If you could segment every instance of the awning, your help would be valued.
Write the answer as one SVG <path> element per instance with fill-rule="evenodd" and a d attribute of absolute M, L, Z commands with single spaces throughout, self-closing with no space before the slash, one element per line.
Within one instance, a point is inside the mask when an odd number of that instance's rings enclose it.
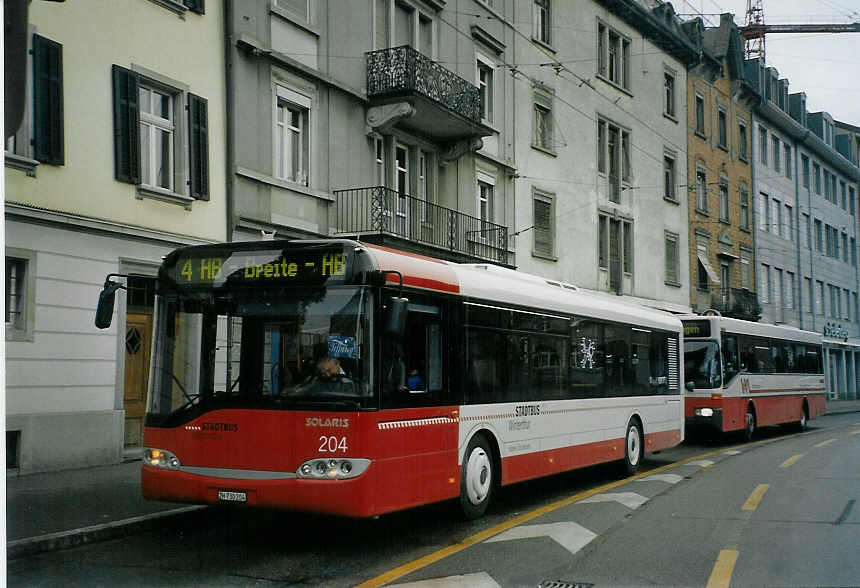
<path fill-rule="evenodd" d="M 701 263 L 705 270 L 709 278 L 709 280 L 715 284 L 720 284 L 719 277 L 711 266 L 706 256 L 703 252 L 699 251 L 697 255 L 699 263 Z"/>

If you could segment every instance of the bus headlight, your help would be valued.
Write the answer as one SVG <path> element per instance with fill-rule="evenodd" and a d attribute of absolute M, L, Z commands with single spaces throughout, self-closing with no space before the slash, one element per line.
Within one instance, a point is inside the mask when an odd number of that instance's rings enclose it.
<path fill-rule="evenodd" d="M 297 471 L 297 477 L 307 479 L 348 479 L 358 477 L 366 471 L 370 464 L 370 460 L 362 458 L 317 458 L 305 462 L 300 465 Z"/>
<path fill-rule="evenodd" d="M 712 408 L 699 408 L 695 409 L 695 411 L 696 416 L 708 417 L 712 417 L 714 413 Z"/>
<path fill-rule="evenodd" d="M 162 449 L 148 448 L 144 448 L 144 463 L 153 467 L 168 469 L 179 469 L 181 464 L 177 457 L 171 452 Z"/>

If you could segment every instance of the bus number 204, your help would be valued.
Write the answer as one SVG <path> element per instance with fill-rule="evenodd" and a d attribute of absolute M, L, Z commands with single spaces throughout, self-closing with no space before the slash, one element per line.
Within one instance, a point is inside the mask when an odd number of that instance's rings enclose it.
<path fill-rule="evenodd" d="M 334 453 L 338 451 L 345 453 L 347 452 L 347 441 L 346 437 L 326 436 L 320 436 L 319 439 L 320 445 L 318 451 L 322 453 Z"/>

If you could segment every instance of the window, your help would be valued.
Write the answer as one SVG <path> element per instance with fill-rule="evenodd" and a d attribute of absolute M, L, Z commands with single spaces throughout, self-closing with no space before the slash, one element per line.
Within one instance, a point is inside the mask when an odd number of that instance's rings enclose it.
<path fill-rule="evenodd" d="M 477 82 L 480 99 L 482 118 L 491 123 L 493 119 L 493 73 L 494 69 L 492 63 L 479 55 L 477 62 Z"/>
<path fill-rule="evenodd" d="M 785 276 L 786 279 L 785 284 L 785 289 L 784 302 L 786 310 L 793 310 L 795 305 L 795 277 L 794 272 L 786 271 Z"/>
<path fill-rule="evenodd" d="M 767 130 L 763 126 L 759 126 L 760 152 L 760 160 L 763 165 L 767 165 L 768 159 Z"/>
<path fill-rule="evenodd" d="M 281 179 L 308 186 L 308 126 L 311 101 L 306 97 L 281 86 L 277 86 L 276 91 L 275 150 L 275 176 Z"/>
<path fill-rule="evenodd" d="M 552 151 L 553 147 L 553 127 L 552 94 L 542 88 L 535 88 L 534 103 L 534 109 L 533 134 L 532 146 L 545 150 Z"/>
<path fill-rule="evenodd" d="M 705 168 L 697 166 L 696 173 L 696 209 L 707 214 L 707 182 Z"/>
<path fill-rule="evenodd" d="M 675 98 L 675 73 L 667 71 L 664 74 L 664 114 L 670 117 L 674 118 L 676 113 Z"/>
<path fill-rule="evenodd" d="M 679 255 L 678 240 L 678 235 L 674 233 L 666 232 L 665 237 L 665 283 L 672 285 L 680 285 Z"/>
<path fill-rule="evenodd" d="M 847 200 L 847 187 L 845 182 L 840 180 L 841 207 L 844 210 L 848 211 Z"/>
<path fill-rule="evenodd" d="M 793 241 L 794 227 L 793 211 L 793 207 L 787 204 L 785 206 L 785 213 L 783 217 L 784 225 L 784 231 L 782 236 L 790 241 Z"/>
<path fill-rule="evenodd" d="M 10 247 L 6 247 L 5 266 L 5 329 L 7 341 L 33 341 L 33 330 L 35 318 L 35 265 L 36 257 L 34 252 Z"/>
<path fill-rule="evenodd" d="M 630 164 L 630 132 L 608 121 L 600 119 L 598 123 L 598 172 L 607 174 L 609 186 L 609 199 L 614 202 L 620 202 L 621 182 L 628 183 L 631 177 Z"/>
<path fill-rule="evenodd" d="M 727 124 L 727 114 L 724 109 L 720 108 L 718 112 L 718 146 L 724 149 L 728 149 Z"/>
<path fill-rule="evenodd" d="M 850 295 L 850 291 L 847 289 L 843 289 L 843 293 L 842 297 L 843 301 L 843 317 L 850 321 L 852 317 L 851 316 L 851 311 L 850 304 L 851 300 Z"/>
<path fill-rule="evenodd" d="M 705 120 L 704 97 L 696 93 L 695 98 L 695 110 L 696 122 L 695 133 L 703 137 L 705 136 Z"/>
<path fill-rule="evenodd" d="M 677 201 L 676 189 L 675 154 L 664 154 L 664 198 L 673 201 Z"/>
<path fill-rule="evenodd" d="M 718 278 L 711 268 L 709 258 L 709 249 L 706 237 L 698 236 L 696 248 L 697 256 L 697 289 L 703 291 L 708 291 L 712 280 L 717 282 Z"/>
<path fill-rule="evenodd" d="M 535 255 L 549 257 L 554 256 L 554 212 L 553 199 L 552 195 L 535 191 L 533 197 L 533 213 L 534 237 L 533 250 Z"/>
<path fill-rule="evenodd" d="M 828 170 L 824 169 L 823 171 L 824 191 L 824 196 L 827 201 L 832 201 L 831 187 L 830 174 Z"/>
<path fill-rule="evenodd" d="M 750 212 L 749 193 L 748 189 L 745 185 L 741 185 L 739 189 L 740 211 L 740 221 L 741 229 L 746 230 L 750 230 L 751 226 L 750 221 Z"/>
<path fill-rule="evenodd" d="M 739 141 L 738 148 L 739 158 L 745 162 L 748 158 L 748 145 L 747 128 L 746 123 L 740 121 L 738 126 L 739 134 Z"/>
<path fill-rule="evenodd" d="M 821 280 L 816 280 L 817 291 L 816 304 L 816 313 L 822 315 L 825 313 L 825 297 L 824 284 Z"/>
<path fill-rule="evenodd" d="M 853 217 L 856 214 L 855 189 L 853 186 L 849 186 L 849 205 L 850 213 Z"/>
<path fill-rule="evenodd" d="M 547 44 L 551 44 L 551 7 L 550 0 L 534 0 L 533 7 L 534 26 L 533 35 L 534 39 L 542 43 Z"/>
<path fill-rule="evenodd" d="M 56 165 L 64 165 L 63 100 L 63 78 L 62 45 L 38 35 L 33 35 L 33 56 L 33 143 L 34 159 L 41 162 Z"/>
<path fill-rule="evenodd" d="M 386 157 L 384 143 L 384 139 L 381 137 L 376 137 L 374 142 L 375 144 L 375 166 L 376 186 L 387 186 L 386 169 Z"/>
<path fill-rule="evenodd" d="M 206 99 L 178 90 L 164 82 L 146 78 L 136 72 L 114 65 L 112 70 L 114 119 L 115 177 L 118 181 L 139 185 L 139 194 L 187 204 L 183 196 L 203 200 L 209 200 L 208 147 L 208 120 Z M 187 110 L 188 124 L 176 123 L 183 120 L 183 113 Z"/>
<path fill-rule="evenodd" d="M 850 240 L 851 260 L 852 266 L 857 267 L 857 247 L 855 238 L 851 236 Z"/>
<path fill-rule="evenodd" d="M 409 3 L 402 0 L 377 0 L 376 25 L 376 43 L 378 48 L 393 47 L 408 45 L 430 58 L 434 58 L 434 22 L 432 17 L 428 14 Z M 393 36 L 389 31 L 389 22 L 393 22 Z M 388 20 L 393 16 L 393 21 Z"/>
<path fill-rule="evenodd" d="M 741 276 L 741 287 L 744 289 L 749 290 L 752 283 L 752 271 L 751 260 L 752 254 L 749 250 L 741 249 L 740 252 Z"/>
<path fill-rule="evenodd" d="M 760 193 L 759 204 L 759 231 L 769 231 L 770 223 L 771 222 L 770 215 L 769 199 L 768 195 L 764 193 Z"/>
<path fill-rule="evenodd" d="M 775 198 L 771 200 L 772 211 L 770 219 L 769 230 L 771 232 L 775 235 L 782 236 L 783 221 L 782 220 L 782 209 L 781 202 Z"/>
<path fill-rule="evenodd" d="M 275 3 L 277 7 L 282 8 L 288 11 L 293 15 L 299 18 L 301 21 L 308 22 L 310 13 L 309 4 L 309 0 L 276 0 Z"/>
<path fill-rule="evenodd" d="M 729 222 L 729 216 L 730 212 L 729 207 L 729 191 L 728 180 L 721 178 L 719 185 L 720 218 L 720 221 Z"/>
<path fill-rule="evenodd" d="M 631 41 L 612 28 L 602 23 L 598 23 L 598 75 L 610 82 L 625 89 L 630 89 L 630 49 Z M 674 91 L 674 80 L 672 87 Z"/>
<path fill-rule="evenodd" d="M 490 226 L 486 223 L 492 223 L 494 219 L 494 185 L 485 179 L 483 180 L 479 179 L 477 183 L 477 208 L 478 216 L 481 221 L 482 230 L 480 235 L 483 241 L 494 236 L 489 233 Z"/>
<path fill-rule="evenodd" d="M 770 270 L 770 266 L 766 264 L 761 264 L 761 276 L 760 278 L 761 282 L 759 291 L 761 302 L 766 304 L 770 302 L 771 281 Z"/>
<path fill-rule="evenodd" d="M 814 190 L 816 194 L 821 195 L 821 171 L 820 167 L 818 163 L 813 162 L 813 174 Z"/>
<path fill-rule="evenodd" d="M 843 232 L 841 235 L 842 249 L 842 258 L 843 262 L 848 263 L 848 240 L 847 233 Z"/>
<path fill-rule="evenodd" d="M 792 178 L 792 171 L 791 148 L 788 144 L 784 144 L 784 151 L 785 161 L 784 159 L 785 167 L 785 174 L 787 178 Z"/>
<path fill-rule="evenodd" d="M 619 291 L 621 287 L 621 273 L 632 274 L 633 268 L 633 261 L 632 222 L 628 220 L 612 218 L 601 214 L 598 221 L 599 257 L 600 266 L 610 271 L 610 288 L 615 291 Z"/>
<path fill-rule="evenodd" d="M 803 293 L 805 294 L 805 298 L 803 306 L 803 311 L 807 313 L 813 313 L 813 307 L 814 293 L 812 281 L 810 277 L 804 277 L 804 288 Z"/>
<path fill-rule="evenodd" d="M 810 173 L 809 160 L 806 155 L 801 155 L 802 171 L 802 177 L 803 187 L 808 189 L 810 185 Z"/>
<path fill-rule="evenodd" d="M 801 248 L 805 249 L 809 248 L 810 244 L 809 235 L 808 233 L 809 229 L 809 216 L 807 213 L 803 213 L 800 218 L 800 224 L 799 228 Z"/>
<path fill-rule="evenodd" d="M 782 297 L 784 284 L 783 279 L 783 271 L 778 268 L 773 268 L 774 277 L 772 295 L 773 303 L 775 314 L 775 322 L 781 323 L 784 319 L 783 310 L 783 302 Z"/>
<path fill-rule="evenodd" d="M 822 225 L 822 221 L 818 219 L 814 219 L 815 237 L 815 242 L 817 251 L 823 252 L 823 244 Z"/>
<path fill-rule="evenodd" d="M 771 140 L 772 138 L 773 165 L 775 172 L 780 173 L 781 171 L 781 162 L 780 141 L 778 137 L 772 134 Z"/>

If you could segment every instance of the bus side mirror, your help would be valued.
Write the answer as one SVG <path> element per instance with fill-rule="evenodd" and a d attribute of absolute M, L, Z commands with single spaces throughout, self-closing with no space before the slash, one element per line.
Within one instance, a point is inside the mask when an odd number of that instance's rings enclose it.
<path fill-rule="evenodd" d="M 687 381 L 685 384 L 685 386 L 686 390 L 690 391 L 694 391 L 694 382 L 692 381 Z"/>
<path fill-rule="evenodd" d="M 105 283 L 103 289 L 100 293 L 95 318 L 95 326 L 100 329 L 104 329 L 110 327 L 112 321 L 112 317 L 114 309 L 115 295 L 116 290 L 124 287 L 119 283 L 113 282 L 108 279 Z"/>
<path fill-rule="evenodd" d="M 408 299 L 401 297 L 392 297 L 390 300 L 390 305 L 388 313 L 386 317 L 385 329 L 386 333 L 398 339 L 402 339 L 405 334 L 406 326 L 406 320 L 408 313 Z"/>

